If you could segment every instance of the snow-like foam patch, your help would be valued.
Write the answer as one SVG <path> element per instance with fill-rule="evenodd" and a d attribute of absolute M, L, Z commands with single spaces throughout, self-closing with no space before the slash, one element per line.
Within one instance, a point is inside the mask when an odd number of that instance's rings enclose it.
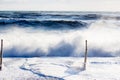
<path fill-rule="evenodd" d="M 85 64 L 79 61 L 77 61 L 75 62 L 70 66 L 69 67 L 66 71 L 67 73 L 72 74 L 78 74 L 79 72 L 84 71 L 84 67 L 83 64 Z"/>

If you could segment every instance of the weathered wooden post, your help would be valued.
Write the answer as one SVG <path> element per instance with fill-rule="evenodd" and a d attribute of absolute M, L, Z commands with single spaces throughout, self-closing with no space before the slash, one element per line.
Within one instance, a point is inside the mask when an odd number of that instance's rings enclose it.
<path fill-rule="evenodd" d="M 85 52 L 84 63 L 84 70 L 86 70 L 86 66 L 87 60 L 87 49 L 88 51 L 87 46 L 87 40 L 85 40 Z"/>
<path fill-rule="evenodd" d="M 2 69 L 2 59 L 3 47 L 3 39 L 1 39 L 1 46 L 0 57 L 0 72 Z"/>

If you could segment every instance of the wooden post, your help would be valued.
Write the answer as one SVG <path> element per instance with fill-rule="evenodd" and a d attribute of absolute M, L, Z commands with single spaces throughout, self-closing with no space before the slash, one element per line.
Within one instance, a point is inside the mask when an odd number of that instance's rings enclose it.
<path fill-rule="evenodd" d="M 84 63 L 84 70 L 86 70 L 86 66 L 87 60 L 87 40 L 85 40 L 85 52 Z"/>
<path fill-rule="evenodd" d="M 3 47 L 3 39 L 1 39 L 1 46 L 0 57 L 0 72 L 2 69 L 2 59 Z"/>

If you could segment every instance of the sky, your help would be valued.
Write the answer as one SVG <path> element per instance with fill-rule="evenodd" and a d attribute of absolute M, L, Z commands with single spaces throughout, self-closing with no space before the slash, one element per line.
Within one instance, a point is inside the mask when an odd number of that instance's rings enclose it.
<path fill-rule="evenodd" d="M 19 11 L 18 10 L 24 11 L 28 10 L 26 11 L 120 11 L 120 0 L 0 0 L 0 10 L 15 10 Z"/>

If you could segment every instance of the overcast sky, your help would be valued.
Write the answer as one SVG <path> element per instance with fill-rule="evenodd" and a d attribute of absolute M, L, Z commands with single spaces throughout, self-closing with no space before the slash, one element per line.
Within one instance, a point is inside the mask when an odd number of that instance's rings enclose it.
<path fill-rule="evenodd" d="M 36 10 L 41 11 L 41 10 L 44 11 L 120 11 L 120 0 L 0 0 L 0 10 L 33 10 L 38 11 Z"/>

